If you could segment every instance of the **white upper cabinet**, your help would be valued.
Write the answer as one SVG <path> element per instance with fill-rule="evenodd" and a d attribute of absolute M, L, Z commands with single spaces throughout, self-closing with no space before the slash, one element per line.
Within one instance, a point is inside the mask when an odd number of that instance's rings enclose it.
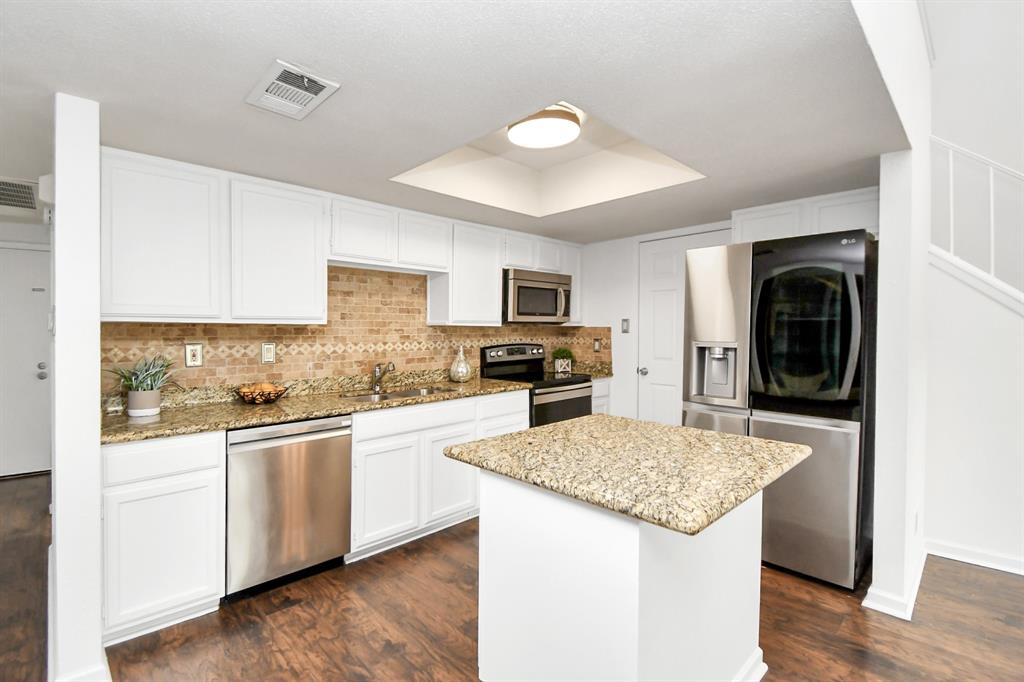
<path fill-rule="evenodd" d="M 866 230 L 877 234 L 879 201 L 877 187 L 867 188 L 733 211 L 733 243 L 756 241 L 851 230 Z"/>
<path fill-rule="evenodd" d="M 565 265 L 563 259 L 561 243 L 517 232 L 505 232 L 504 240 L 503 267 L 516 268 L 553 272 L 564 272 Z"/>
<path fill-rule="evenodd" d="M 569 325 L 581 325 L 583 320 L 582 305 L 583 284 L 582 279 L 582 247 L 569 244 L 563 244 L 559 246 L 560 253 L 561 271 L 572 276 L 572 285 L 570 297 L 570 318 Z"/>
<path fill-rule="evenodd" d="M 332 204 L 331 256 L 347 260 L 389 263 L 395 260 L 397 249 L 398 218 L 397 211 L 367 203 L 348 200 L 335 199 Z"/>
<path fill-rule="evenodd" d="M 102 155 L 101 206 L 101 312 L 103 319 L 138 319 L 167 320 L 187 318 L 217 318 L 222 315 L 226 265 L 227 233 L 226 180 L 217 172 L 199 167 L 105 148 Z"/>
<path fill-rule="evenodd" d="M 499 230 L 455 222 L 453 230 L 453 244 L 451 274 L 431 277 L 428 281 L 428 323 L 435 324 L 496 326 L 501 324 L 502 262 L 503 235 Z"/>
<path fill-rule="evenodd" d="M 535 268 L 536 254 L 536 239 L 528 235 L 508 232 L 505 236 L 504 253 L 504 267 L 530 269 Z"/>
<path fill-rule="evenodd" d="M 452 247 L 452 223 L 444 219 L 422 214 L 401 212 L 398 219 L 398 234 L 397 265 L 442 271 L 447 271 L 450 266 Z"/>
<path fill-rule="evenodd" d="M 400 211 L 390 207 L 349 199 L 335 198 L 331 205 L 332 220 L 330 256 L 333 261 L 380 268 L 437 272 L 448 272 L 451 256 L 451 221 L 438 217 L 412 212 Z"/>
<path fill-rule="evenodd" d="M 326 201 L 322 196 L 283 188 L 272 183 L 231 180 L 232 317 L 238 319 L 316 323 L 326 323 L 326 280 L 325 225 Z"/>
<path fill-rule="evenodd" d="M 545 240 L 537 240 L 536 245 L 536 262 L 535 266 L 537 270 L 556 272 L 563 272 L 564 265 L 562 255 L 562 245 L 558 243 Z"/>

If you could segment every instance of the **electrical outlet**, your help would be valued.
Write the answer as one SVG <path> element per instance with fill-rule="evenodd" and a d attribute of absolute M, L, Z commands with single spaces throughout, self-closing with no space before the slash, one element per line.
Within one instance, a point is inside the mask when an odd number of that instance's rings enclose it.
<path fill-rule="evenodd" d="M 598 338 L 593 340 L 593 351 L 598 354 L 601 350 L 601 340 Z"/>
<path fill-rule="evenodd" d="M 274 364 L 276 361 L 276 344 L 272 342 L 264 342 L 261 346 L 261 364 Z"/>
<path fill-rule="evenodd" d="M 185 368 L 203 367 L 203 343 L 185 343 Z"/>

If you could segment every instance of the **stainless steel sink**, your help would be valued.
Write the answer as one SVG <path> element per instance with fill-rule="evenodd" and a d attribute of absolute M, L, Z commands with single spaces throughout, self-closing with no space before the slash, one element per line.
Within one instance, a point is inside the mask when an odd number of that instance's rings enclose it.
<path fill-rule="evenodd" d="M 455 389 L 440 387 L 426 387 L 385 393 L 353 396 L 348 399 L 358 402 L 368 402 L 375 403 L 391 399 L 400 398 L 427 396 L 442 393 L 454 392 Z"/>
<path fill-rule="evenodd" d="M 369 394 L 350 397 L 347 399 L 358 402 L 370 402 L 374 403 L 396 397 L 394 394 L 380 393 L 382 394 Z"/>
<path fill-rule="evenodd" d="M 454 392 L 455 389 L 439 387 L 424 387 L 426 388 L 409 389 L 389 394 L 393 397 L 408 397 L 427 396 L 442 393 Z"/>

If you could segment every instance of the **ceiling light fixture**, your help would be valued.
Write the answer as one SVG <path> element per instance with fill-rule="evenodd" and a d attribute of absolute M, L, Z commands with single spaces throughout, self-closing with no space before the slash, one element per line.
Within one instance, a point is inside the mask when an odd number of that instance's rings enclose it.
<path fill-rule="evenodd" d="M 580 116 L 574 111 L 561 105 L 556 105 L 544 109 L 508 126 L 507 135 L 509 141 L 517 146 L 534 149 L 545 149 L 563 146 L 572 142 L 578 138 L 581 128 Z"/>

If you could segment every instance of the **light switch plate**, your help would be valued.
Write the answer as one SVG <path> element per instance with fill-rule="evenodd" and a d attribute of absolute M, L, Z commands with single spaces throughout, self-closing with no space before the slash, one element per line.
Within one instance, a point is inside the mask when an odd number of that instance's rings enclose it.
<path fill-rule="evenodd" d="M 185 368 L 202 367 L 203 365 L 203 343 L 185 343 Z"/>
<path fill-rule="evenodd" d="M 261 363 L 266 364 L 272 364 L 276 362 L 276 344 L 272 342 L 263 342 L 261 348 Z"/>
<path fill-rule="evenodd" d="M 621 333 L 626 334 L 630 333 L 630 319 L 626 318 L 621 318 Z"/>

